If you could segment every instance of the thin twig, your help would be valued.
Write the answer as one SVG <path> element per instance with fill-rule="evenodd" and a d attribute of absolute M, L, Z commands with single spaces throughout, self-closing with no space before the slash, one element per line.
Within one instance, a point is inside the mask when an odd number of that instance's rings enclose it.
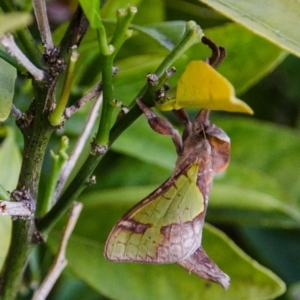
<path fill-rule="evenodd" d="M 75 11 L 67 29 L 62 39 L 59 44 L 60 53 L 59 53 L 61 57 L 65 58 L 68 54 L 71 47 L 75 45 L 79 46 L 86 32 L 89 27 L 89 23 L 79 4 L 77 8 L 76 11 Z"/>
<path fill-rule="evenodd" d="M 203 44 L 210 46 L 208 47 L 212 50 L 212 54 L 211 57 L 207 58 L 207 63 L 211 65 L 212 67 L 216 69 L 222 62 L 225 59 L 226 55 L 226 48 L 221 46 L 219 46 L 207 37 L 205 36 L 203 36 L 201 40 Z"/>
<path fill-rule="evenodd" d="M 52 126 L 58 126 L 62 123 L 64 119 L 62 116 L 65 110 L 69 97 L 71 90 L 76 62 L 78 58 L 77 46 L 74 46 L 70 49 L 71 51 L 67 68 L 66 72 L 63 86 L 61 94 L 59 99 L 56 104 L 56 106 L 49 116 L 49 120 Z"/>
<path fill-rule="evenodd" d="M 11 215 L 9 216 L 16 217 L 27 218 L 31 218 L 33 214 L 27 201 L 10 201 L 0 200 L 0 216 Z"/>
<path fill-rule="evenodd" d="M 53 48 L 53 44 L 51 32 L 47 15 L 45 1 L 43 0 L 34 0 L 32 1 L 39 31 L 41 36 L 42 41 L 46 49 L 49 50 Z"/>
<path fill-rule="evenodd" d="M 76 145 L 74 147 L 69 159 L 65 163 L 62 168 L 56 189 L 54 195 L 53 199 L 53 203 L 56 202 L 67 180 L 77 161 L 79 156 L 82 152 L 82 150 L 88 138 L 92 128 L 98 116 L 100 106 L 102 102 L 102 92 L 95 102 L 88 116 L 83 130 L 77 141 Z"/>
<path fill-rule="evenodd" d="M 76 224 L 80 214 L 83 206 L 82 203 L 74 202 L 71 209 L 68 222 L 63 234 L 57 255 L 46 277 L 41 285 L 35 292 L 33 296 L 32 300 L 44 300 L 47 296 L 53 287 L 55 283 L 66 266 L 67 265 L 66 252 L 68 241 Z"/>
<path fill-rule="evenodd" d="M 20 64 L 25 67 L 26 70 L 38 81 L 42 81 L 45 77 L 45 73 L 41 70 L 36 67 L 22 52 L 16 44 L 12 35 L 10 33 L 0 37 L 1 44 L 2 43 L 6 50 L 6 52 L 16 59 L 19 63 Z"/>
<path fill-rule="evenodd" d="M 13 104 L 12 103 L 11 114 L 17 119 L 15 120 L 19 120 L 22 116 L 22 112 Z"/>
<path fill-rule="evenodd" d="M 96 84 L 96 86 L 83 97 L 81 99 L 71 106 L 65 109 L 64 114 L 65 118 L 68 119 L 77 111 L 88 102 L 102 91 L 102 81 L 100 81 L 100 82 Z"/>

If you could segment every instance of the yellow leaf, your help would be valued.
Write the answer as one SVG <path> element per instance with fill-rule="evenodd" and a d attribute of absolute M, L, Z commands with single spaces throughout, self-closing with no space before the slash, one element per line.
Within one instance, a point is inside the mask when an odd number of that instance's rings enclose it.
<path fill-rule="evenodd" d="M 176 98 L 162 103 L 157 103 L 156 107 L 161 110 L 166 111 L 166 110 L 179 109 L 183 107 L 189 107 L 204 108 L 212 110 L 220 110 L 253 114 L 252 109 L 244 102 L 237 98 L 236 98 L 234 89 L 231 83 L 224 77 L 208 64 L 203 61 L 191 61 L 182 75 L 179 79 L 176 94 Z"/>

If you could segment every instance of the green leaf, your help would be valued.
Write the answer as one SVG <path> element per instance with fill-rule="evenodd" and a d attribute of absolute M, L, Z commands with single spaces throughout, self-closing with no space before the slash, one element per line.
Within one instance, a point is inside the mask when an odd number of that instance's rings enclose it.
<path fill-rule="evenodd" d="M 119 68 L 119 72 L 114 80 L 115 93 L 115 97 L 126 105 L 127 105 L 134 99 L 141 88 L 145 85 L 146 81 L 146 76 L 149 72 L 153 72 L 165 57 L 161 54 L 154 55 L 148 54 L 142 55 L 133 55 L 127 58 L 125 58 L 117 62 Z"/>
<path fill-rule="evenodd" d="M 83 196 L 84 209 L 68 246 L 67 255 L 70 270 L 80 279 L 84 281 L 100 293 L 112 299 L 200 299 L 227 299 L 270 299 L 284 292 L 284 284 L 279 278 L 246 255 L 223 234 L 216 229 L 207 226 L 204 231 L 203 242 L 206 251 L 219 266 L 231 276 L 231 287 L 226 292 L 214 284 L 207 285 L 206 281 L 201 280 L 197 276 L 191 275 L 177 265 L 156 265 L 125 263 L 112 263 L 105 260 L 103 256 L 104 242 L 110 230 L 122 213 L 141 198 L 140 192 L 133 190 L 131 194 L 120 193 L 116 190 L 109 193 L 94 193 Z M 60 235 L 60 231 L 53 232 L 48 241 L 52 247 L 57 247 Z"/>
<path fill-rule="evenodd" d="M 6 190 L 1 184 L 0 186 L 0 200 L 8 200 L 10 199 L 10 195 L 9 194 Z"/>
<path fill-rule="evenodd" d="M 0 35 L 5 33 L 14 31 L 15 30 L 23 27 L 29 25 L 32 21 L 33 20 L 31 14 L 27 13 L 22 13 L 15 12 L 11 13 L 8 13 L 0 15 Z"/>
<path fill-rule="evenodd" d="M 11 236 L 11 227 L 12 223 L 11 218 L 10 216 L 1 216 L 0 219 L 0 230 L 1 242 L 0 261 L 0 268 L 1 270 L 9 247 Z"/>
<path fill-rule="evenodd" d="M 0 174 L 0 184 L 7 190 L 11 191 L 16 187 L 18 180 L 19 174 L 21 167 L 21 155 L 18 147 L 15 141 L 15 137 L 14 132 L 11 127 L 2 127 L 0 132 L 0 136 L 3 135 L 4 130 L 6 136 L 4 140 L 0 145 L 0 164 L 2 172 Z"/>
<path fill-rule="evenodd" d="M 257 226 L 280 227 L 285 228 L 300 227 L 300 209 L 292 195 L 279 184 L 277 180 L 268 174 L 246 166 L 243 164 L 232 161 L 230 164 L 226 173 L 215 179 L 210 198 L 210 203 L 206 220 L 217 223 L 224 223 Z"/>
<path fill-rule="evenodd" d="M 1 216 L 0 219 L 0 230 L 1 242 L 0 261 L 0 268 L 1 270 L 9 247 L 11 236 L 11 225 L 12 221 L 10 216 Z M 10 198 L 9 194 L 8 193 L 2 185 L 0 185 L 0 200 L 9 200 Z"/>
<path fill-rule="evenodd" d="M 241 24 L 257 34 L 274 43 L 280 47 L 300 57 L 300 33 L 296 24 L 298 24 L 300 11 L 300 6 L 298 1 L 275 0 L 264 0 L 266 1 L 254 0 L 250 1 L 244 0 L 221 0 L 217 1 L 213 0 L 199 0 L 236 22 Z"/>
<path fill-rule="evenodd" d="M 209 205 L 207 220 L 214 222 L 219 222 L 223 223 L 244 225 L 278 227 L 285 228 L 296 227 L 300 228 L 300 212 L 298 208 L 284 204 L 281 199 L 277 199 L 265 193 L 256 191 L 254 185 L 251 189 L 241 188 L 227 184 L 216 184 L 213 189 L 211 194 L 210 207 Z"/>
<path fill-rule="evenodd" d="M 270 124 L 251 119 L 233 118 L 220 121 L 216 123 L 223 128 L 231 139 L 232 147 L 231 156 L 233 161 L 241 163 L 249 168 L 259 171 L 269 177 L 272 177 L 283 190 L 289 195 L 296 199 L 298 204 L 300 204 L 300 171 L 297 164 L 299 160 L 300 146 L 300 139 L 297 131 L 280 126 Z"/>
<path fill-rule="evenodd" d="M 299 271 L 300 259 L 299 255 L 300 249 L 299 234 L 299 230 L 290 230 L 269 228 L 251 227 L 241 227 L 236 230 L 237 235 L 241 237 L 243 245 L 252 253 L 253 253 L 258 260 L 263 262 L 283 278 L 289 284 L 299 281 Z"/>
<path fill-rule="evenodd" d="M 165 168 L 171 171 L 174 169 L 176 157 L 176 151 L 171 139 L 171 137 L 168 137 L 157 134 L 151 129 L 147 122 L 146 118 L 142 116 L 121 135 L 112 146 L 112 149 L 121 153 L 126 154 L 147 162 L 152 163 Z"/>
<path fill-rule="evenodd" d="M 11 109 L 14 93 L 14 87 L 16 76 L 16 69 L 9 64 L 7 62 L 0 58 L 0 122 L 2 122 L 9 116 Z"/>
<path fill-rule="evenodd" d="M 275 299 L 276 298 L 284 293 L 286 289 L 285 283 L 276 275 L 273 272 L 259 264 L 245 253 L 222 232 L 209 224 L 206 224 L 204 228 L 205 230 L 203 234 L 203 245 L 204 249 L 208 249 L 209 256 L 224 270 L 229 270 L 228 274 L 231 278 L 231 285 L 230 289 L 235 290 L 231 299 Z M 239 284 L 248 290 L 239 291 Z M 230 299 L 229 295 L 223 295 L 220 299 L 226 298 Z M 210 299 L 219 299 L 217 297 Z M 236 291 L 236 297 L 234 295 Z"/>
<path fill-rule="evenodd" d="M 168 50 L 172 50 L 173 49 L 175 45 L 177 45 L 180 40 L 180 39 L 184 33 L 186 26 L 186 22 L 182 21 L 171 21 L 169 22 L 164 22 L 146 26 L 131 25 L 130 28 L 131 28 L 138 31 L 148 35 L 152 38 L 157 41 Z"/>

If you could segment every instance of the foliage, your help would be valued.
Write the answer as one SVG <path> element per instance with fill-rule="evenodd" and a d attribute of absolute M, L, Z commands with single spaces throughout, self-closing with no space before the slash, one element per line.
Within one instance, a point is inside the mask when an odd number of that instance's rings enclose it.
<path fill-rule="evenodd" d="M 140 117 L 125 131 L 117 127 L 109 131 L 120 111 L 119 107 L 103 105 L 101 123 L 93 126 L 75 167 L 70 175 L 62 199 L 66 201 L 58 222 L 40 226 L 44 235 L 49 232 L 48 240 L 31 252 L 18 299 L 31 299 L 34 285 L 43 281 L 59 245 L 62 229 L 66 223 L 68 206 L 75 198 L 83 203 L 84 209 L 68 245 L 67 255 L 68 266 L 49 295 L 49 299 L 145 299 L 273 299 L 284 293 L 286 283 L 287 291 L 280 299 L 293 300 L 299 297 L 300 270 L 299 249 L 300 205 L 299 158 L 300 144 L 299 133 L 299 93 L 297 69 L 300 65 L 299 33 L 294 16 L 300 12 L 300 4 L 283 0 L 267 1 L 208 1 L 136 0 L 131 2 L 138 10 L 130 24 L 116 24 L 115 10 L 127 6 L 127 1 L 107 1 L 101 9 L 101 21 L 98 17 L 98 1 L 81 1 L 84 11 L 92 22 L 78 49 L 79 56 L 75 65 L 69 104 L 73 104 L 95 86 L 102 74 L 104 94 L 116 99 L 132 109 L 124 125 L 124 129 L 138 117 L 132 101 L 143 92 L 150 100 L 151 90 L 145 93 L 145 75 L 157 71 L 166 57 L 182 39 L 187 21 L 194 20 L 213 41 L 227 48 L 228 56 L 218 69 L 233 85 L 239 98 L 248 103 L 254 110 L 254 117 L 237 116 L 230 113 L 212 112 L 212 120 L 228 134 L 232 145 L 230 166 L 226 172 L 215 178 L 206 219 L 211 225 L 206 225 L 203 240 L 206 251 L 232 279 L 228 292 L 189 273 L 175 265 L 148 265 L 107 262 L 103 256 L 104 243 L 112 227 L 125 212 L 170 176 L 174 168 L 176 153 L 170 138 L 158 135 L 150 129 L 144 117 Z M 21 167 L 21 149 L 26 146 L 12 115 L 7 118 L 12 102 L 23 112 L 29 109 L 32 99 L 42 91 L 41 87 L 34 85 L 24 75 L 24 70 L 15 60 L 9 61 L 1 48 L 0 82 L 1 97 L 0 126 L 0 190 L 1 200 L 7 200 L 7 194 L 27 181 L 18 179 Z M 38 202 L 50 197 L 44 193 L 52 177 L 50 149 L 58 151 L 62 134 L 68 137 L 71 150 L 77 141 L 93 103 L 89 103 L 75 114 L 58 130 L 45 130 L 50 139 L 45 142 L 40 157 L 44 156 L 43 167 L 39 176 Z M 85 177 L 82 181 L 82 189 L 77 180 L 90 159 L 90 143 L 95 135 L 98 144 L 106 147 L 109 135 L 114 142 L 108 152 L 94 163 L 97 182 L 80 193 L 86 184 Z M 177 71 L 167 82 L 174 87 L 190 61 L 204 59 L 211 55 L 209 48 L 200 43 L 195 43 L 181 53 L 169 67 L 174 66 Z M 0 221 L 1 250 L 0 265 L 3 265 L 10 241 L 11 220 L 1 216 Z M 41 67 L 36 50 L 29 51 L 19 30 L 15 35 L 16 41 L 35 65 Z M 5 30 L 11 32 L 29 23 L 28 13 L 21 14 Z M 59 44 L 68 26 L 64 22 L 53 31 L 54 44 Z M 104 83 L 113 63 L 120 69 L 111 81 Z M 109 61 L 110 49 L 104 41 L 112 41 L 119 53 Z M 64 82 L 63 73 L 55 85 L 58 99 Z M 162 114 L 181 130 L 180 125 L 170 112 Z M 8 0 L 1 0 L 0 4 L 6 14 Z M 11 17 L 1 12 L 0 23 Z M 198 111 L 190 108 L 189 113 L 192 118 Z M 19 75 L 15 81 L 15 69 L 10 66 L 18 67 Z M 28 152 L 23 151 L 23 160 L 27 159 Z M 41 115 L 41 120 L 48 120 L 46 115 Z M 106 31 L 105 39 L 98 38 Z M 67 60 L 66 51 L 62 55 Z M 212 7 L 203 6 L 202 2 Z"/>

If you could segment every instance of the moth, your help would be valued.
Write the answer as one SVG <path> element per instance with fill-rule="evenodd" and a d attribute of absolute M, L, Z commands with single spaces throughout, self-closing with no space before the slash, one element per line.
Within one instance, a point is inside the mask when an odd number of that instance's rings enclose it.
<path fill-rule="evenodd" d="M 225 170 L 229 163 L 230 155 L 230 139 L 223 130 L 210 122 L 209 117 L 209 111 L 204 109 L 199 112 L 194 121 L 190 122 L 188 115 L 183 109 L 173 112 L 185 126 L 182 137 L 177 132 L 168 121 L 159 117 L 138 98 L 137 103 L 147 118 L 152 129 L 161 134 L 168 135 L 172 137 L 178 156 L 174 173 L 162 185 L 128 211 L 113 228 L 107 240 L 104 253 L 107 260 L 163 264 L 172 263 L 177 263 L 184 268 L 202 278 L 218 283 L 226 290 L 229 285 L 229 278 L 207 255 L 201 245 L 202 231 L 209 198 L 209 194 L 214 174 Z"/>

